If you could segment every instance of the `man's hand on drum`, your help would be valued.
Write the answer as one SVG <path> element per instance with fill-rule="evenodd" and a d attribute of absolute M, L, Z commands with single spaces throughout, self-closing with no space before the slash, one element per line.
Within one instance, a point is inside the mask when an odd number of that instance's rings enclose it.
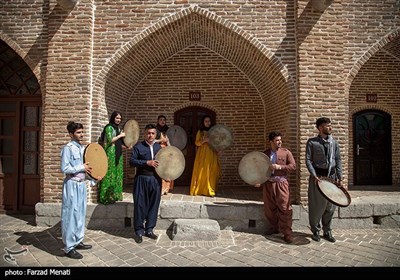
<path fill-rule="evenodd" d="M 84 167 L 85 171 L 86 172 L 91 175 L 92 171 L 92 167 L 89 166 L 89 162 L 85 162 L 87 163 L 84 163 Z"/>
<path fill-rule="evenodd" d="M 315 177 L 315 182 L 317 185 L 319 181 L 320 182 L 321 181 L 319 177 L 315 176 L 314 179 Z"/>
<path fill-rule="evenodd" d="M 337 183 L 337 184 L 339 187 L 343 187 L 344 189 L 348 190 L 347 186 L 343 184 L 343 181 L 342 180 L 338 180 Z"/>
<path fill-rule="evenodd" d="M 156 167 L 155 168 L 159 166 L 159 161 L 155 160 L 148 160 L 147 163 L 148 166 Z"/>
<path fill-rule="evenodd" d="M 280 170 L 283 168 L 278 164 L 272 164 L 271 166 L 272 170 Z"/>

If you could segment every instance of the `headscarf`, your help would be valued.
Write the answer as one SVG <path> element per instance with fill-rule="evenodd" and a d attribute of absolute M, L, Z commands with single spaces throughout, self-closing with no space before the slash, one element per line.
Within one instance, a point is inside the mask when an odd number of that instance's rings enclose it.
<path fill-rule="evenodd" d="M 169 128 L 169 127 L 166 123 L 164 126 L 160 126 L 158 121 L 159 121 L 160 118 L 164 118 L 166 121 L 166 117 L 163 115 L 159 115 L 158 118 L 156 127 L 157 131 L 157 134 L 156 139 L 160 139 L 161 135 L 162 132 L 165 135 L 167 131 Z"/>
<path fill-rule="evenodd" d="M 198 130 L 203 131 L 208 131 L 213 125 L 212 120 L 210 115 L 204 115 L 202 118 L 200 126 L 200 129 Z M 211 123 L 210 127 L 206 127 L 204 124 L 204 120 L 207 118 L 209 118 L 211 122 Z"/>

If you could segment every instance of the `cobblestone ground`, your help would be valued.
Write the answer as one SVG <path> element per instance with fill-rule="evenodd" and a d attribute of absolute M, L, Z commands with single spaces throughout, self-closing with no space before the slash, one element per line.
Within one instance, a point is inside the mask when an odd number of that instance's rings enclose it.
<path fill-rule="evenodd" d="M 294 231 L 294 243 L 288 244 L 283 242 L 282 237 L 278 234 L 270 236 L 240 232 L 222 231 L 221 237 L 215 241 L 172 241 L 165 231 L 155 231 L 159 236 L 158 240 L 154 240 L 144 237 L 143 243 L 137 245 L 133 238 L 133 230 L 129 228 L 125 229 L 99 230 L 86 230 L 85 243 L 93 245 L 93 249 L 80 251 L 85 258 L 78 260 L 74 260 L 64 256 L 59 225 L 49 228 L 37 227 L 33 225 L 34 216 L 24 216 L 14 217 L 6 215 L 0 215 L 0 250 L 3 254 L 0 265 L 4 268 L 11 267 L 165 267 L 320 267 L 400 267 L 400 229 L 382 229 L 334 230 L 334 235 L 337 239 L 337 243 L 330 243 L 323 239 L 319 242 L 312 242 L 310 233 L 303 231 Z"/>

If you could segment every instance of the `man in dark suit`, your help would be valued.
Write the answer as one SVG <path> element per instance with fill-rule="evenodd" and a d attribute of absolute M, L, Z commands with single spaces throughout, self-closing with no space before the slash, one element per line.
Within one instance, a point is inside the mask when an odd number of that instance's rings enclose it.
<path fill-rule="evenodd" d="M 136 167 L 136 174 L 134 180 L 134 187 L 133 192 L 134 196 L 134 219 L 135 241 L 140 244 L 143 241 L 142 236 L 144 235 L 155 240 L 159 237 L 154 234 L 153 230 L 156 225 L 161 196 L 161 179 L 154 170 L 160 163 L 154 158 L 161 148 L 160 144 L 155 141 L 157 133 L 156 126 L 152 124 L 148 124 L 145 128 L 144 136 L 145 140 L 136 144 L 133 148 L 130 160 L 130 165 Z"/>

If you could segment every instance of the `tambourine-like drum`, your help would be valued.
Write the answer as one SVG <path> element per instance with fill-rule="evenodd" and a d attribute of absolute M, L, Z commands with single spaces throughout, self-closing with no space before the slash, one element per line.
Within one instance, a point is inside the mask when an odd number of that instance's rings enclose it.
<path fill-rule="evenodd" d="M 100 177 L 103 177 L 102 178 L 106 175 L 108 168 L 108 158 L 106 153 L 104 149 L 100 144 L 96 143 L 91 143 L 86 146 L 86 147 L 84 151 L 84 162 L 87 163 L 92 168 L 90 176 L 94 179 L 96 180 Z"/>
<path fill-rule="evenodd" d="M 210 128 L 208 132 L 209 142 L 208 142 L 213 149 L 217 151 L 221 151 L 226 149 L 230 147 L 233 143 L 233 134 L 231 130 L 231 129 L 224 125 L 218 124 Z"/>
<path fill-rule="evenodd" d="M 184 170 L 185 166 L 185 158 L 181 150 L 174 146 L 168 146 L 159 150 L 155 156 L 155 160 L 159 161 L 159 166 L 155 169 L 157 174 L 163 179 L 168 181 L 177 179 L 181 176 Z"/>
<path fill-rule="evenodd" d="M 332 203 L 338 206 L 342 207 L 346 207 L 351 204 L 351 199 L 350 195 L 347 191 L 347 190 L 342 187 L 339 187 L 334 180 L 331 179 L 326 177 L 320 177 L 320 182 L 318 182 L 318 188 L 324 197 Z"/>
<path fill-rule="evenodd" d="M 239 174 L 243 181 L 250 185 L 261 184 L 267 181 L 271 176 L 272 171 L 271 168 L 271 161 L 269 157 L 263 152 L 254 151 L 247 154 L 240 160 L 238 168 Z"/>
<path fill-rule="evenodd" d="M 186 131 L 180 126 L 178 125 L 174 125 L 170 127 L 169 127 L 166 133 L 171 145 L 176 147 L 181 150 L 182 150 L 186 147 L 187 141 L 187 135 Z"/>
<path fill-rule="evenodd" d="M 123 130 L 125 134 L 125 136 L 123 140 L 125 146 L 130 147 L 131 147 L 136 144 L 139 138 L 140 130 L 139 126 L 137 121 L 132 119 L 133 120 L 128 120 L 124 125 Z"/>

